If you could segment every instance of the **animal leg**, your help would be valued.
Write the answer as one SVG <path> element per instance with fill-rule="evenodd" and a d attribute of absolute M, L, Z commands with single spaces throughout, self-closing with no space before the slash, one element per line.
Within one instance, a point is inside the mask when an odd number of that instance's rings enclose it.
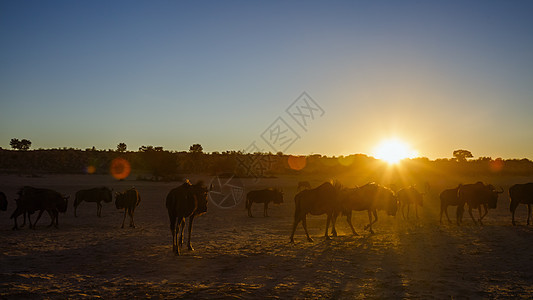
<path fill-rule="evenodd" d="M 264 217 L 268 217 L 268 202 L 265 202 L 264 205 Z"/>
<path fill-rule="evenodd" d="M 297 226 L 300 221 L 299 216 L 298 218 L 295 216 L 293 224 L 293 227 L 292 232 L 290 238 L 290 242 L 293 243 L 294 243 L 294 237 L 295 231 Z"/>
<path fill-rule="evenodd" d="M 36 220 L 33 224 L 32 226 L 31 221 L 30 222 L 30 228 L 35 229 L 36 229 L 36 224 L 42 215 L 42 214 L 44 211 L 45 210 L 40 210 L 39 214 Z"/>
<path fill-rule="evenodd" d="M 472 207 L 469 206 L 469 211 L 468 209 L 469 214 L 471 217 L 475 225 L 476 224 L 477 226 L 477 222 L 474 218 L 472 212 Z"/>
<path fill-rule="evenodd" d="M 185 218 L 183 217 L 181 218 L 180 219 L 178 225 L 179 234 L 178 238 L 177 255 L 180 255 L 182 246 L 183 244 L 183 234 L 185 227 Z"/>
<path fill-rule="evenodd" d="M 122 228 L 124 228 L 124 224 L 127 213 L 127 208 L 124 209 L 124 214 L 123 221 L 121 227 Z"/>
<path fill-rule="evenodd" d="M 306 223 L 306 216 L 304 215 L 302 219 L 302 225 L 306 234 L 307 238 L 307 241 L 310 242 L 314 242 L 314 240 L 309 236 Z"/>
<path fill-rule="evenodd" d="M 194 251 L 194 249 L 191 244 L 191 235 L 193 223 L 194 218 L 194 214 L 189 217 L 188 234 L 188 250 L 193 251 Z"/>
<path fill-rule="evenodd" d="M 50 226 L 54 225 L 55 217 L 54 211 L 51 211 L 47 210 L 47 214 L 48 213 L 51 220 L 51 223 L 46 227 L 52 227 Z"/>
<path fill-rule="evenodd" d="M 176 217 L 170 216 L 170 213 L 169 215 L 170 225 L 170 229 L 172 237 L 172 241 L 173 251 L 176 251 L 177 246 L 176 225 Z"/>
<path fill-rule="evenodd" d="M 100 202 L 97 202 L 97 216 L 100 217 L 101 217 L 101 212 L 102 206 Z"/>
<path fill-rule="evenodd" d="M 332 216 L 330 215 L 332 214 L 327 214 L 326 226 L 325 235 L 326 240 L 331 240 L 331 238 L 328 234 L 329 225 L 331 221 Z"/>
<path fill-rule="evenodd" d="M 352 231 L 352 234 L 356 236 L 360 235 L 356 232 L 352 223 L 352 212 L 350 211 L 351 212 L 347 214 L 346 218 L 347 222 L 349 225 Z"/>
<path fill-rule="evenodd" d="M 129 211 L 130 221 L 130 227 L 135 228 L 134 219 L 134 209 L 130 209 Z"/>
<path fill-rule="evenodd" d="M 248 215 L 249 217 L 253 217 L 251 209 L 252 203 L 252 201 L 249 201 L 248 206 Z"/>

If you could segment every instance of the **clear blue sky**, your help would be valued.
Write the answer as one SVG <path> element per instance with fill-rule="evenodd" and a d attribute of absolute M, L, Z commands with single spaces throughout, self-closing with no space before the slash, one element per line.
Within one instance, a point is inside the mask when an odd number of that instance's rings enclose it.
<path fill-rule="evenodd" d="M 450 157 L 454 149 L 469 149 L 476 157 L 533 158 L 533 1 L 521 1 L 182 1 L 0 1 L 0 147 L 9 148 L 10 138 L 31 139 L 33 149 L 65 147 L 111 149 L 123 141 L 131 151 L 143 145 L 161 146 L 170 150 L 187 150 L 191 144 L 200 143 L 207 152 L 246 149 L 254 140 L 261 149 L 272 151 L 260 136 L 279 116 L 301 137 L 287 149 L 287 153 L 337 155 L 355 153 L 373 154 L 373 149 L 382 139 L 395 136 L 407 142 L 423 156 L 434 158 Z M 325 114 L 310 121 L 304 132 L 284 110 L 305 91 L 320 105 Z"/>

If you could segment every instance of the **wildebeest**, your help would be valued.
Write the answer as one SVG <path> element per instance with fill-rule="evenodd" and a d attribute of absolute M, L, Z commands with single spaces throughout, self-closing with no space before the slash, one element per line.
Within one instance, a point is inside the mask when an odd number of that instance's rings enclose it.
<path fill-rule="evenodd" d="M 460 216 L 464 210 L 465 202 L 461 202 L 458 197 L 458 192 L 460 185 L 458 187 L 451 189 L 447 189 L 441 192 L 440 197 L 440 222 L 442 225 L 442 219 L 443 213 L 445 214 L 449 223 L 452 223 L 448 215 L 447 210 L 448 206 L 457 206 L 457 223 Z"/>
<path fill-rule="evenodd" d="M 187 246 L 190 251 L 194 250 L 191 244 L 191 235 L 194 218 L 207 212 L 207 199 L 209 190 L 204 186 L 203 182 L 200 181 L 193 185 L 188 180 L 180 186 L 171 190 L 166 197 L 166 206 L 170 221 L 170 226 L 173 242 L 173 251 L 176 251 L 176 255 L 180 255 L 181 249 L 183 242 L 183 232 L 185 228 L 185 218 L 189 218 L 188 233 L 188 241 Z"/>
<path fill-rule="evenodd" d="M 387 214 L 394 216 L 397 210 L 397 201 L 393 191 L 388 188 L 375 183 L 369 183 L 358 188 L 344 189 L 339 193 L 339 200 L 342 214 L 346 216 L 349 225 L 354 235 L 358 235 L 353 226 L 351 221 L 352 215 L 352 211 L 367 211 L 369 220 L 369 224 L 363 227 L 373 233 L 372 225 L 377 222 L 378 218 L 377 210 L 383 210 L 387 211 Z M 332 234 L 336 236 L 335 227 L 335 222 L 333 222 Z M 372 215 L 374 216 L 374 220 L 372 220 Z"/>
<path fill-rule="evenodd" d="M 499 193 L 503 193 L 503 188 L 501 191 L 497 191 L 492 184 L 485 185 L 481 181 L 474 184 L 468 184 L 459 186 L 458 195 L 459 201 L 468 204 L 469 209 L 469 213 L 474 223 L 477 224 L 478 221 L 481 226 L 482 224 L 482 220 L 487 214 L 489 209 L 495 209 L 497 205 L 497 201 Z M 478 209 L 480 218 L 477 221 L 473 218 L 472 209 Z M 458 225 L 461 223 L 463 214 L 461 213 L 458 219 Z M 483 215 L 481 211 L 482 206 L 484 210 Z"/>
<path fill-rule="evenodd" d="M 0 209 L 1 211 L 5 211 L 7 210 L 7 206 L 8 204 L 6 195 L 2 192 L 0 190 Z"/>
<path fill-rule="evenodd" d="M 516 184 L 512 186 L 509 190 L 510 202 L 510 210 L 512 214 L 512 224 L 515 225 L 515 213 L 516 209 L 520 203 L 527 204 L 528 208 L 528 212 L 527 225 L 530 225 L 531 211 L 531 206 L 533 203 L 533 183 L 526 183 L 524 184 Z"/>
<path fill-rule="evenodd" d="M 309 182 L 307 181 L 300 181 L 299 183 L 298 181 L 297 192 L 299 192 L 306 189 L 310 189 L 312 188 Z"/>
<path fill-rule="evenodd" d="M 410 187 L 403 188 L 398 191 L 397 194 L 398 201 L 401 208 L 403 218 L 408 220 L 410 207 L 411 203 L 414 206 L 416 219 L 418 219 L 418 206 L 423 207 L 423 194 L 418 191 L 414 186 L 408 186 Z M 404 211 L 405 207 L 407 207 L 407 216 Z"/>
<path fill-rule="evenodd" d="M 326 239 L 330 239 L 328 233 L 328 229 L 330 221 L 333 222 L 334 213 L 339 209 L 338 196 L 337 198 L 338 191 L 331 183 L 326 182 L 316 188 L 300 191 L 295 197 L 295 212 L 292 232 L 289 240 L 294 243 L 294 235 L 297 225 L 301 221 L 309 242 L 313 242 L 313 239 L 309 236 L 307 228 L 306 219 L 306 214 L 318 215 L 327 214 L 327 217 L 325 235 Z"/>
<path fill-rule="evenodd" d="M 268 211 L 267 213 L 269 203 L 272 202 L 275 204 L 279 204 L 283 203 L 283 192 L 277 189 L 273 188 L 267 188 L 267 189 L 248 191 L 246 199 L 246 208 L 248 212 L 248 217 L 253 217 L 251 209 L 253 203 L 264 203 L 264 217 L 268 217 Z"/>
<path fill-rule="evenodd" d="M 17 222 L 17 217 L 21 215 L 28 215 L 28 219 L 30 224 L 30 228 L 35 229 L 38 221 L 41 217 L 43 212 L 47 211 L 52 221 L 48 227 L 54 225 L 57 229 L 58 225 L 58 216 L 59 212 L 66 212 L 68 204 L 68 196 L 65 197 L 56 191 L 50 189 L 38 188 L 27 186 L 25 186 L 18 191 L 19 199 L 16 200 L 17 207 L 10 217 L 14 219 L 14 225 L 13 229 L 18 229 Z M 39 211 L 39 215 L 32 225 L 30 215 L 37 211 Z"/>
<path fill-rule="evenodd" d="M 135 208 L 139 205 L 141 200 L 140 196 L 138 192 L 135 188 L 131 188 L 123 192 L 117 192 L 116 195 L 115 205 L 117 209 L 124 209 L 124 215 L 122 224 L 120 228 L 124 228 L 124 224 L 127 213 L 130 218 L 130 225 L 128 226 L 135 228 L 134 219 L 134 214 Z"/>
<path fill-rule="evenodd" d="M 100 187 L 96 188 L 88 189 L 78 191 L 75 195 L 74 208 L 74 214 L 77 218 L 77 208 L 83 201 L 88 202 L 96 202 L 97 206 L 97 216 L 101 218 L 101 212 L 102 206 L 101 202 L 109 203 L 112 202 L 112 190 L 106 187 Z"/>

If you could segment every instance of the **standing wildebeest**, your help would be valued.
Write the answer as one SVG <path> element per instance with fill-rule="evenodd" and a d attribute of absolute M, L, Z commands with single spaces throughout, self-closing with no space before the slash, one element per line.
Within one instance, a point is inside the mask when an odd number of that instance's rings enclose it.
<path fill-rule="evenodd" d="M 1 211 L 5 211 L 7 210 L 7 206 L 8 204 L 6 195 L 2 192 L 0 192 L 0 209 Z"/>
<path fill-rule="evenodd" d="M 112 202 L 112 192 L 109 188 L 105 187 L 96 188 L 81 190 L 76 192 L 75 196 L 74 207 L 74 213 L 77 218 L 77 208 L 82 201 L 89 202 L 96 202 L 97 206 L 97 216 L 101 218 L 101 212 L 102 206 L 101 202 L 109 203 Z"/>
<path fill-rule="evenodd" d="M 452 189 L 447 189 L 441 192 L 440 197 L 441 204 L 440 207 L 440 222 L 442 225 L 442 219 L 443 213 L 445 214 L 449 223 L 452 223 L 448 215 L 447 210 L 448 206 L 457 206 L 457 212 L 456 214 L 457 222 L 464 209 L 465 202 L 460 202 L 458 195 L 458 191 L 461 185 L 457 187 Z"/>
<path fill-rule="evenodd" d="M 117 192 L 116 197 L 115 204 L 117 209 L 124 209 L 124 213 L 123 222 L 121 228 L 124 228 L 124 224 L 127 213 L 130 217 L 130 225 L 128 226 L 135 228 L 134 219 L 134 214 L 135 208 L 139 205 L 141 200 L 138 192 L 135 188 L 131 188 L 123 192 Z"/>
<path fill-rule="evenodd" d="M 283 203 L 283 192 L 277 189 L 273 188 L 267 188 L 269 189 L 258 190 L 254 190 L 247 193 L 246 202 L 246 208 L 248 211 L 248 216 L 253 218 L 251 208 L 253 202 L 258 203 L 264 203 L 264 217 L 268 217 L 268 205 L 271 201 L 275 204 L 279 204 Z"/>
<path fill-rule="evenodd" d="M 527 225 L 530 225 L 531 210 L 531 206 L 533 203 L 533 183 L 526 183 L 524 184 L 516 184 L 512 186 L 509 190 L 510 202 L 510 210 L 512 214 L 512 224 L 515 225 L 515 211 L 517 207 L 520 203 L 527 204 L 528 208 L 528 212 Z"/>
<path fill-rule="evenodd" d="M 330 239 L 328 232 L 329 223 L 334 221 L 333 217 L 336 211 L 340 209 L 337 196 L 338 191 L 331 183 L 327 182 L 316 188 L 300 191 L 295 197 L 295 212 L 292 232 L 289 240 L 294 243 L 294 235 L 297 225 L 301 221 L 309 242 L 313 242 L 313 239 L 309 236 L 306 223 L 306 214 L 318 215 L 327 214 L 327 217 L 325 235 L 326 239 Z"/>
<path fill-rule="evenodd" d="M 477 224 L 478 221 L 481 226 L 482 224 L 482 220 L 487 214 L 489 209 L 495 209 L 497 205 L 497 201 L 499 193 L 503 193 L 503 189 L 500 191 L 496 191 L 493 185 L 490 184 L 486 185 L 481 182 L 477 182 L 476 184 L 468 184 L 460 186 L 458 192 L 458 196 L 460 203 L 464 202 L 468 205 L 469 209 L 469 213 L 474 223 Z M 472 209 L 478 209 L 479 213 L 479 220 L 475 220 L 472 213 Z M 462 220 L 462 212 L 458 219 L 458 226 Z M 484 209 L 484 214 L 481 213 L 482 206 Z"/>
<path fill-rule="evenodd" d="M 393 191 L 388 188 L 375 183 L 369 183 L 363 186 L 350 189 L 343 189 L 339 194 L 339 200 L 342 212 L 346 217 L 353 234 L 358 236 L 351 222 L 352 215 L 352 211 L 368 211 L 369 224 L 364 227 L 365 231 L 367 229 L 372 233 L 374 233 L 372 226 L 378 219 L 377 210 L 383 210 L 387 211 L 387 214 L 394 216 L 397 210 L 397 201 Z M 335 222 L 333 222 L 332 234 L 336 237 Z M 374 216 L 374 220 L 372 220 L 372 215 Z"/>
<path fill-rule="evenodd" d="M 52 221 L 48 227 L 54 225 L 57 229 L 58 225 L 58 216 L 59 212 L 66 213 L 68 202 L 68 198 L 53 190 L 26 186 L 18 190 L 19 199 L 16 200 L 17 207 L 11 216 L 14 220 L 14 229 L 18 229 L 17 222 L 17 217 L 20 215 L 28 215 L 28 219 L 30 224 L 30 228 L 35 229 L 38 221 L 41 217 L 43 212 L 47 211 Z M 30 215 L 37 211 L 39 211 L 39 215 L 32 225 Z"/>
<path fill-rule="evenodd" d="M 312 188 L 309 182 L 307 181 L 300 181 L 299 183 L 298 181 L 297 192 L 299 192 L 306 189 L 310 189 Z"/>
<path fill-rule="evenodd" d="M 180 255 L 181 249 L 183 242 L 183 234 L 185 227 L 185 218 L 189 218 L 188 233 L 188 243 L 187 245 L 189 250 L 194 250 L 191 244 L 191 235 L 194 217 L 199 216 L 207 212 L 207 204 L 208 190 L 201 181 L 193 185 L 188 180 L 180 186 L 171 190 L 166 197 L 166 206 L 170 221 L 170 228 L 173 240 L 173 251 L 176 251 L 176 255 Z"/>
<path fill-rule="evenodd" d="M 423 207 L 423 194 L 418 191 L 413 185 L 409 187 L 400 189 L 397 194 L 398 201 L 401 207 L 402 215 L 404 219 L 408 219 L 410 207 L 411 203 L 414 205 L 416 218 L 418 219 L 418 206 Z M 407 215 L 405 215 L 404 209 L 407 205 Z"/>

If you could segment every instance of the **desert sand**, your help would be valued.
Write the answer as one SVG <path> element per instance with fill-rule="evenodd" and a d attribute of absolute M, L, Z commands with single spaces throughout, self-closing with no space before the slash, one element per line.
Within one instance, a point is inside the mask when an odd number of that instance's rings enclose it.
<path fill-rule="evenodd" d="M 446 223 L 440 226 L 438 218 L 438 188 L 427 195 L 418 220 L 411 211 L 409 221 L 399 216 L 390 218 L 381 211 L 373 235 L 362 228 L 368 222 L 366 212 L 355 212 L 353 222 L 360 236 L 353 236 L 342 216 L 337 222 L 338 236 L 329 241 L 324 240 L 325 215 L 308 217 L 308 226 L 315 243 L 307 243 L 301 224 L 297 228 L 294 244 L 289 243 L 297 180 L 293 177 L 244 181 L 247 190 L 271 186 L 283 187 L 286 201 L 280 206 L 270 205 L 269 218 L 262 217 L 262 205 L 253 205 L 254 218 L 248 218 L 243 202 L 233 208 L 222 209 L 210 203 L 208 213 L 195 220 L 192 241 L 195 251 L 184 250 L 180 257 L 172 252 L 168 216 L 164 205 L 166 194 L 180 182 L 149 182 L 130 179 L 118 181 L 107 175 L 45 175 L 38 179 L 14 175 L 0 175 L 0 188 L 9 198 L 8 212 L 0 212 L 0 299 L 53 298 L 197 298 L 220 299 L 233 298 L 252 299 L 279 298 L 286 299 L 321 298 L 350 299 L 419 298 L 423 299 L 529 298 L 533 298 L 533 226 L 525 226 L 526 206 L 519 206 L 517 216 L 519 226 L 512 226 L 508 205 L 507 186 L 498 203 L 498 209 L 490 211 L 483 226 L 474 225 L 466 212 L 462 227 Z M 16 190 L 24 185 L 51 188 L 71 196 L 67 213 L 59 215 L 59 228 L 46 228 L 50 220 L 45 212 L 34 231 L 25 226 L 17 231 L 12 231 L 13 222 L 9 218 L 15 207 Z M 82 203 L 78 209 L 78 218 L 74 217 L 72 203 L 76 190 L 105 185 L 119 192 L 135 185 L 143 199 L 135 214 L 136 228 L 120 228 L 123 212 L 116 209 L 113 203 L 104 203 L 101 218 L 97 217 L 95 203 Z M 201 179 L 209 182 L 211 177 L 189 176 L 192 182 Z M 455 210 L 449 208 L 450 217 L 455 220 Z"/>

